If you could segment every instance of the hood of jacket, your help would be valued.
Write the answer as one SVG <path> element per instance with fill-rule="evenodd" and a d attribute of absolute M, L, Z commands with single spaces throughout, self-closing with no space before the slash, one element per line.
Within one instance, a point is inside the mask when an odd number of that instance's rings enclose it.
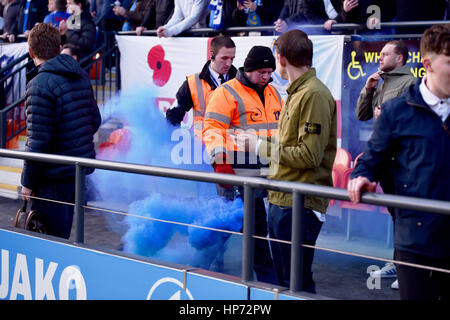
<path fill-rule="evenodd" d="M 411 68 L 407 65 L 405 65 L 401 67 L 393 70 L 389 72 L 381 72 L 380 75 L 383 79 L 387 76 L 395 76 L 408 75 L 412 75 L 410 69 Z"/>
<path fill-rule="evenodd" d="M 64 54 L 60 54 L 55 57 L 50 59 L 45 62 L 39 67 L 38 74 L 46 72 L 56 74 L 63 76 L 67 78 L 74 78 L 74 79 L 83 77 L 83 71 L 79 64 L 75 59 L 68 55 Z"/>

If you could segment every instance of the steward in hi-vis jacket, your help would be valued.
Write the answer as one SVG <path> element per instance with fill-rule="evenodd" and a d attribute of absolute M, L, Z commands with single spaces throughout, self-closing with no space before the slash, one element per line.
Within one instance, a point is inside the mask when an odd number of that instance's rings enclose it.
<path fill-rule="evenodd" d="M 250 131 L 261 136 L 271 136 L 277 132 L 278 119 L 280 114 L 283 102 L 275 88 L 270 85 L 271 75 L 276 66 L 272 51 L 267 47 L 255 46 L 250 51 L 244 63 L 244 67 L 239 69 L 235 79 L 230 80 L 215 90 L 206 109 L 203 132 L 203 139 L 215 172 L 220 173 L 235 174 L 249 176 L 259 176 L 265 174 L 260 170 L 264 165 L 257 156 L 243 150 L 239 150 L 233 141 L 233 137 L 239 136 L 240 133 Z M 264 240 L 255 240 L 255 269 L 257 280 L 272 283 L 276 283 L 272 260 L 269 249 L 268 242 Z M 267 195 L 266 190 L 256 190 L 255 195 L 255 234 L 264 237 L 268 234 L 265 206 L 263 198 Z M 222 186 L 218 185 L 218 193 L 228 199 L 234 199 L 235 195 L 231 186 Z"/>
<path fill-rule="evenodd" d="M 179 126 L 187 112 L 193 108 L 194 124 L 194 128 L 197 137 L 201 137 L 203 117 L 213 91 L 223 83 L 235 77 L 238 70 L 232 64 L 234 59 L 236 50 L 234 42 L 228 36 L 217 36 L 211 41 L 210 48 L 210 60 L 204 66 L 200 73 L 193 74 L 188 76 L 179 89 L 176 95 L 178 106 L 174 108 L 167 110 L 166 115 L 167 120 L 175 126 Z"/>

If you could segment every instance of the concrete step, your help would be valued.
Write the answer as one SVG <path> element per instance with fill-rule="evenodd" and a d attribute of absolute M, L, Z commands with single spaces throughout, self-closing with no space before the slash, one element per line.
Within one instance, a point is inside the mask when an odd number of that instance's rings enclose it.
<path fill-rule="evenodd" d="M 18 199 L 18 192 L 21 185 L 21 177 L 23 160 L 14 159 L 0 158 L 0 197 L 4 197 L 12 199 Z M 5 163 L 10 164 L 5 166 Z"/>
<path fill-rule="evenodd" d="M 23 159 L 8 158 L 0 157 L 0 197 L 4 197 L 12 199 L 18 199 L 18 192 L 21 185 L 21 175 L 23 168 Z M 26 136 L 19 136 L 18 145 L 18 149 L 10 149 L 13 150 L 18 150 L 23 151 L 25 148 Z"/>

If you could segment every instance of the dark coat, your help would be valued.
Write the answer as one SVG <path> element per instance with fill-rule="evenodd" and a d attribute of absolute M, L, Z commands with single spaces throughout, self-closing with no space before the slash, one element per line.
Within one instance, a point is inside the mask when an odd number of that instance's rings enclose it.
<path fill-rule="evenodd" d="M 193 106 L 193 102 L 189 85 L 187 80 L 185 80 L 177 92 L 176 95 L 178 106 L 174 108 L 167 110 L 166 115 L 167 120 L 174 125 L 180 125 L 186 113 L 190 111 Z M 202 70 L 199 75 L 200 79 L 207 82 L 211 87 L 212 90 L 216 90 L 217 86 L 211 78 L 209 70 L 210 60 L 204 66 Z M 236 77 L 237 69 L 233 65 L 228 72 L 229 80 Z"/>
<path fill-rule="evenodd" d="M 237 0 L 224 0 L 223 3 L 222 14 L 223 28 L 231 27 L 236 26 L 247 26 L 247 15 L 244 10 L 237 10 Z M 258 6 L 255 12 L 260 18 L 262 26 L 268 26 L 272 25 L 278 18 L 283 7 L 284 1 L 280 0 L 272 0 L 270 1 L 264 1 L 262 6 Z"/>
<path fill-rule="evenodd" d="M 323 23 L 329 19 L 327 14 L 325 10 L 325 6 L 322 0 L 305 0 L 301 1 L 295 0 L 285 0 L 283 9 L 280 14 L 280 19 L 285 20 L 288 24 L 297 23 L 310 23 L 308 24 Z M 330 0 L 337 13 L 339 13 L 341 8 L 342 0 Z"/>
<path fill-rule="evenodd" d="M 127 20 L 130 24 L 130 29 L 132 30 L 136 30 L 136 27 L 140 26 L 146 14 L 150 9 L 151 6 L 153 2 L 152 0 L 135 0 L 137 1 L 136 6 L 134 10 L 130 10 L 132 5 L 133 5 L 134 1 L 131 3 L 125 14 L 126 21 Z"/>
<path fill-rule="evenodd" d="M 26 30 L 31 30 L 35 24 L 39 22 L 43 22 L 44 18 L 48 13 L 48 0 L 32 0 L 30 4 L 28 17 L 26 26 Z M 24 13 L 26 2 L 26 0 L 22 0 L 22 6 L 19 14 L 18 27 L 18 34 L 22 34 L 24 30 L 22 30 L 24 22 Z"/>
<path fill-rule="evenodd" d="M 21 33 L 21 31 L 19 32 L 18 26 L 19 14 L 22 8 L 21 6 L 22 4 L 20 0 L 16 0 L 16 1 L 10 4 L 8 8 L 4 17 L 4 24 L 3 31 L 9 34 L 17 34 Z"/>
<path fill-rule="evenodd" d="M 164 25 L 168 22 L 172 15 L 174 10 L 174 0 L 152 0 L 149 10 L 142 20 L 141 26 L 145 27 L 149 30 L 153 30 L 159 27 Z"/>
<path fill-rule="evenodd" d="M 394 1 L 390 0 L 359 0 L 359 5 L 347 13 L 344 10 L 342 5 L 340 16 L 340 21 L 346 23 L 356 23 L 365 24 L 370 16 L 372 16 L 372 13 L 367 13 L 367 8 L 372 5 L 377 5 L 380 9 L 381 21 L 390 21 L 394 18 L 395 12 L 395 5 Z"/>
<path fill-rule="evenodd" d="M 445 0 L 415 0 L 413 5 L 410 0 L 395 0 L 395 21 L 419 21 L 440 20 L 444 20 L 447 4 Z"/>
<path fill-rule="evenodd" d="M 415 86 L 410 86 L 407 92 L 399 97 L 382 104 L 382 113 L 375 123 L 373 133 L 363 156 L 359 159 L 351 177 L 365 176 L 372 181 L 377 181 L 382 174 L 383 168 L 379 165 L 391 157 L 395 156 L 394 169 L 395 193 L 399 195 L 446 201 L 450 201 L 450 117 L 443 123 L 441 118 L 424 102 L 419 90 L 420 79 Z M 395 224 L 394 245 L 396 249 L 436 258 L 450 257 L 450 216 L 414 211 L 400 208 L 395 216 Z"/>
<path fill-rule="evenodd" d="M 93 138 L 101 123 L 101 116 L 95 99 L 90 81 L 84 74 L 78 63 L 72 57 L 63 54 L 49 60 L 41 65 L 36 76 L 27 85 L 26 96 L 27 138 L 25 151 L 91 158 L 95 158 L 95 152 Z M 63 181 L 73 178 L 75 174 L 74 166 L 38 163 L 25 160 L 22 175 L 22 185 L 32 190 L 37 188 L 44 183 Z M 91 173 L 94 169 L 86 169 L 86 173 Z"/>
<path fill-rule="evenodd" d="M 81 24 L 79 29 L 71 29 L 67 30 L 66 34 L 61 38 L 62 44 L 69 43 L 78 46 L 80 49 L 80 55 L 78 58 L 79 61 L 86 56 L 93 52 L 96 40 L 96 27 L 88 11 L 83 11 L 81 14 Z"/>

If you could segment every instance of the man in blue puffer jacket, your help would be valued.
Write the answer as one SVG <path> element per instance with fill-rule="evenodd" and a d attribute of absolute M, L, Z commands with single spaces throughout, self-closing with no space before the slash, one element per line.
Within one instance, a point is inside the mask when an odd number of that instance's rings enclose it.
<path fill-rule="evenodd" d="M 421 40 L 422 63 L 428 75 L 411 87 L 402 95 L 383 104 L 383 111 L 375 123 L 373 134 L 363 155 L 359 160 L 351 176 L 351 180 L 348 186 L 349 196 L 354 203 L 359 202 L 361 191 L 374 191 L 383 169 L 380 165 L 390 157 L 395 156 L 394 169 L 395 193 L 399 195 L 446 201 L 450 201 L 450 25 L 436 25 L 426 30 Z M 450 216 L 446 215 L 402 209 L 398 209 L 396 213 L 394 235 L 395 260 L 407 262 L 450 270 Z M 450 299 L 450 274 L 396 264 L 401 299 Z"/>
<path fill-rule="evenodd" d="M 41 23 L 33 27 L 28 39 L 29 51 L 30 55 L 38 69 L 36 76 L 28 83 L 26 93 L 27 139 L 25 151 L 91 158 L 95 158 L 95 152 L 93 138 L 101 123 L 101 116 L 93 92 L 90 81 L 79 65 L 71 56 L 64 54 L 59 54 L 60 46 L 60 35 L 58 29 L 48 24 Z M 75 192 L 75 170 L 74 166 L 29 161 L 25 161 L 22 174 L 22 195 L 25 200 L 31 195 L 38 197 L 73 203 Z M 73 206 L 33 199 L 30 206 L 44 216 L 43 220 L 47 233 L 53 235 L 69 239 L 73 218 Z M 87 174 L 92 173 L 93 169 L 86 169 Z"/>

